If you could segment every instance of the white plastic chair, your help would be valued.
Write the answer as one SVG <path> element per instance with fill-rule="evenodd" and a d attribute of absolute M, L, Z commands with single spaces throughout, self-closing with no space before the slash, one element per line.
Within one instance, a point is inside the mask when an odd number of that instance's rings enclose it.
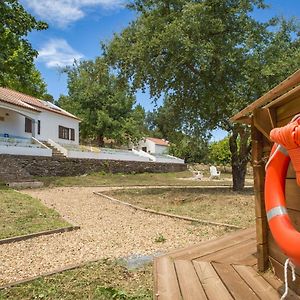
<path fill-rule="evenodd" d="M 215 166 L 211 166 L 210 169 L 210 175 L 209 179 L 211 179 L 215 178 L 220 179 L 220 174 L 221 174 L 219 170 L 218 172 Z"/>
<path fill-rule="evenodd" d="M 200 171 L 193 171 L 193 177 L 197 180 L 202 180 L 203 178 L 203 173 Z"/>

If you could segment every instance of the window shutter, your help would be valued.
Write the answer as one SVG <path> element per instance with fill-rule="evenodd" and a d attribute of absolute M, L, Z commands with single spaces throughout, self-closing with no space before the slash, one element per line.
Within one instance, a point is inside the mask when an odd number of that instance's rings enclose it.
<path fill-rule="evenodd" d="M 26 117 L 25 118 L 25 132 L 28 133 L 32 133 L 32 120 Z"/>
<path fill-rule="evenodd" d="M 71 140 L 74 141 L 75 141 L 75 129 L 70 129 L 71 135 Z"/>

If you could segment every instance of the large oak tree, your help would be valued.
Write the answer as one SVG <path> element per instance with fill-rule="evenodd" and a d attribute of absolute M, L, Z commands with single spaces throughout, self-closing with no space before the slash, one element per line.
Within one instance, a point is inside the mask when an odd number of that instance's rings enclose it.
<path fill-rule="evenodd" d="M 144 111 L 142 107 L 138 106 L 134 107 L 135 101 L 134 95 L 129 91 L 129 87 L 126 81 L 117 79 L 115 75 L 110 72 L 110 68 L 102 58 L 97 58 L 93 61 L 83 61 L 65 69 L 68 76 L 68 95 L 60 97 L 57 104 L 81 118 L 81 139 L 97 140 L 99 146 L 104 146 L 104 138 L 112 139 L 120 145 L 132 142 L 137 142 L 143 135 L 142 129 L 144 125 Z"/>
<path fill-rule="evenodd" d="M 152 98 L 158 98 L 164 93 L 177 109 L 178 116 L 185 119 L 184 123 L 203 124 L 205 128 L 222 128 L 230 133 L 230 147 L 232 155 L 233 187 L 236 190 L 243 188 L 250 148 L 248 127 L 229 123 L 229 118 L 294 71 L 299 67 L 299 39 L 292 34 L 296 28 L 293 23 L 274 19 L 267 23 L 259 23 L 251 15 L 254 9 L 265 8 L 264 0 L 133 0 L 129 6 L 137 12 L 137 19 L 119 34 L 114 36 L 111 42 L 103 47 L 107 60 L 119 71 L 119 75 L 130 81 L 134 90 L 149 87 Z M 270 30 L 271 25 L 277 25 Z"/>

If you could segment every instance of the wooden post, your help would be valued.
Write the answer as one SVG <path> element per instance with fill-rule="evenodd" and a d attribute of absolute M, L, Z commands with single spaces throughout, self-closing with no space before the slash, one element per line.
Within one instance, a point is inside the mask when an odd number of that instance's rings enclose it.
<path fill-rule="evenodd" d="M 255 203 L 256 225 L 257 248 L 258 262 L 258 270 L 262 272 L 266 270 L 269 267 L 267 233 L 268 235 L 268 227 L 265 209 L 264 192 L 265 166 L 263 159 L 263 140 L 264 138 L 261 132 L 254 126 L 254 122 L 252 122 L 252 130 L 251 134 L 252 136 L 252 160 L 254 179 Z"/>

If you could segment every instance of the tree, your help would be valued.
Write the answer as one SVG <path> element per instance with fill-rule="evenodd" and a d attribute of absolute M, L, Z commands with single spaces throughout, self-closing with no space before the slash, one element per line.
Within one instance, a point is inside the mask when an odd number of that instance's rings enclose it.
<path fill-rule="evenodd" d="M 264 0 L 171 0 L 167 1 L 133 0 L 130 7 L 138 12 L 138 18 L 133 22 L 119 35 L 115 35 L 112 41 L 103 48 L 107 59 L 116 69 L 121 77 L 128 79 L 132 84 L 133 89 L 149 87 L 151 96 L 157 99 L 163 92 L 175 106 L 177 115 L 187 124 L 210 129 L 218 127 L 228 131 L 230 135 L 229 142 L 232 155 L 233 190 L 243 189 L 250 148 L 249 139 L 250 133 L 248 127 L 229 123 L 229 118 L 275 85 L 288 75 L 298 68 L 299 56 L 299 39 L 293 39 L 291 32 L 295 29 L 293 22 L 273 20 L 267 23 L 261 23 L 253 19 L 250 13 L 256 8 L 265 8 Z M 277 25 L 280 30 L 269 29 L 270 25 Z M 239 139 L 240 145 L 236 145 Z"/>
<path fill-rule="evenodd" d="M 109 71 L 109 67 L 102 58 L 96 58 L 96 61 L 83 61 L 79 63 L 75 63 L 73 67 L 66 68 L 65 71 L 68 76 L 68 96 L 61 96 L 58 102 L 59 106 L 73 113 L 82 119 L 81 126 L 81 138 L 97 139 L 99 146 L 104 146 L 104 138 L 109 138 L 120 144 L 131 142 L 136 142 L 142 137 L 143 133 L 139 130 L 143 125 L 145 112 L 140 105 L 133 108 L 135 102 L 135 98 L 129 91 L 128 85 L 124 80 L 119 80 Z"/>
<path fill-rule="evenodd" d="M 33 16 L 29 14 L 17 0 L 4 0 L 0 2 L 0 58 L 0 86 L 8 87 L 41 98 L 46 91 L 46 85 L 43 80 L 40 73 L 36 68 L 34 64 L 34 58 L 37 56 L 38 52 L 33 49 L 26 37 L 29 32 L 33 30 L 43 30 L 47 28 L 47 24 L 36 20 Z"/>
<path fill-rule="evenodd" d="M 222 140 L 214 142 L 212 142 L 209 146 L 208 152 L 209 154 L 209 161 L 214 164 L 221 165 L 227 165 L 231 163 L 231 155 L 229 145 L 229 138 L 227 137 Z"/>
<path fill-rule="evenodd" d="M 198 162 L 202 162 L 206 161 L 208 150 L 208 142 L 209 136 L 206 131 L 205 127 L 198 128 L 197 126 L 190 126 L 190 124 L 185 122 L 184 118 L 183 118 L 177 114 L 177 110 L 173 103 L 166 97 L 164 100 L 164 104 L 156 110 L 148 114 L 146 119 L 148 123 L 148 129 L 150 134 L 155 137 L 163 138 L 171 142 L 170 154 L 184 159 L 186 163 Z"/>

